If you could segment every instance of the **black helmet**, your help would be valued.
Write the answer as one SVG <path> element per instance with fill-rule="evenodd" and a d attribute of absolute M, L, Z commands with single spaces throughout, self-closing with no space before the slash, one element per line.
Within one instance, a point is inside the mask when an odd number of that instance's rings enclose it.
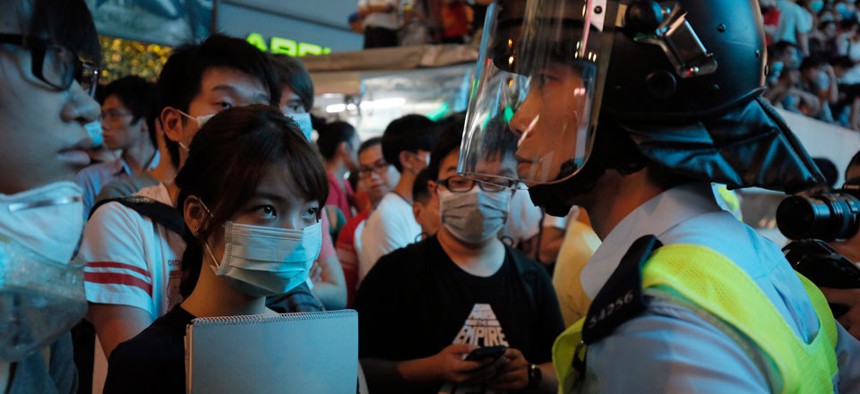
<path fill-rule="evenodd" d="M 651 0 L 500 0 L 490 8 L 464 135 L 459 172 L 483 177 L 513 178 L 505 175 L 481 173 L 480 162 L 498 156 L 496 139 L 510 131 L 520 137 L 514 154 L 518 162 L 516 179 L 526 182 L 536 203 L 546 206 L 586 190 L 607 167 L 629 173 L 650 163 L 687 177 L 725 183 L 731 187 L 758 186 L 776 190 L 799 191 L 815 184 L 820 176 L 814 164 L 775 111 L 760 98 L 764 84 L 765 53 L 762 21 L 757 1 L 685 0 L 658 2 Z M 565 203 L 556 210 L 566 214 Z M 490 121 L 501 117 L 509 122 Z"/>

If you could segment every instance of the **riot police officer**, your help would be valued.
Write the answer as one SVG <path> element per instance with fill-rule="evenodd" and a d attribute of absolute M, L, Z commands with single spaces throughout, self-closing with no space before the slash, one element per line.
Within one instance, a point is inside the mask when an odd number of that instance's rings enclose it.
<path fill-rule="evenodd" d="M 554 363 L 563 392 L 824 392 L 860 390 L 859 345 L 834 320 L 821 293 L 810 282 L 796 274 L 777 247 L 718 207 L 709 183 L 718 182 L 736 188 L 753 186 L 788 192 L 802 191 L 822 181 L 821 174 L 781 118 L 760 96 L 764 85 L 766 56 L 760 11 L 757 1 L 693 0 L 500 0 L 489 10 L 464 136 L 458 172 L 488 179 L 478 168 L 505 133 L 516 134 L 517 180 L 528 186 L 532 200 L 552 214 L 564 215 L 573 204 L 586 208 L 603 243 L 582 271 L 579 284 L 592 301 L 587 316 L 559 337 L 554 348 Z"/>

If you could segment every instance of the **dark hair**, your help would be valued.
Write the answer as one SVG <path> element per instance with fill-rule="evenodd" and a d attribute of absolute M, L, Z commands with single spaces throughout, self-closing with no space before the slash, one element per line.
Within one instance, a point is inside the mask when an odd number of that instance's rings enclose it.
<path fill-rule="evenodd" d="M 345 141 L 350 146 L 356 133 L 355 128 L 349 123 L 341 121 L 336 121 L 327 124 L 317 129 L 319 136 L 316 143 L 320 153 L 325 160 L 329 160 L 334 157 L 340 144 Z"/>
<path fill-rule="evenodd" d="M 259 81 L 268 91 L 270 104 L 277 106 L 280 101 L 281 87 L 274 69 L 267 55 L 254 46 L 241 39 L 218 34 L 213 34 L 201 44 L 189 43 L 176 48 L 162 69 L 157 82 L 157 91 L 156 118 L 160 118 L 161 111 L 168 106 L 186 112 L 192 100 L 200 93 L 203 76 L 206 71 L 215 67 L 224 67 L 244 73 Z M 179 168 L 179 148 L 177 142 L 165 138 L 167 150 L 175 167 Z"/>
<path fill-rule="evenodd" d="M 101 50 L 96 29 L 90 12 L 83 0 L 64 0 L 60 1 L 40 0 L 11 0 L 2 2 L 3 12 L 17 12 L 22 34 L 43 37 L 63 46 L 89 61 L 99 64 L 101 60 Z"/>
<path fill-rule="evenodd" d="M 412 187 L 412 191 L 413 201 L 419 202 L 425 204 L 429 201 L 431 197 L 427 182 L 434 179 L 437 177 L 431 175 L 429 168 L 425 168 L 417 174 Z"/>
<path fill-rule="evenodd" d="M 406 151 L 415 153 L 419 150 L 429 151 L 433 146 L 437 133 L 437 128 L 435 122 L 424 116 L 415 114 L 410 114 L 394 120 L 386 128 L 382 137 L 382 152 L 384 157 L 387 162 L 395 166 L 398 172 L 402 172 L 403 169 L 399 159 L 400 153 Z"/>
<path fill-rule="evenodd" d="M 429 179 L 436 180 L 439 178 L 439 174 L 441 170 L 441 163 L 451 152 L 458 150 L 461 144 L 464 121 L 462 118 L 454 121 L 449 121 L 438 137 L 432 149 L 430 156 L 430 163 L 427 169 L 429 172 Z"/>
<path fill-rule="evenodd" d="M 149 136 L 153 146 L 157 147 L 156 133 L 154 113 L 155 101 L 155 85 L 137 76 L 127 76 L 116 80 L 104 87 L 101 94 L 100 101 L 103 104 L 108 97 L 114 95 L 130 111 L 133 117 L 132 123 L 144 118 L 149 130 Z"/>
<path fill-rule="evenodd" d="M 800 65 L 799 70 L 801 71 L 805 71 L 811 68 L 816 68 L 828 63 L 826 61 L 823 57 L 812 55 L 814 56 L 809 56 L 803 59 Z"/>
<path fill-rule="evenodd" d="M 860 151 L 858 151 L 849 161 L 849 162 L 846 167 L 844 177 L 845 175 L 845 180 L 848 181 L 848 170 L 856 166 L 860 166 Z"/>
<path fill-rule="evenodd" d="M 854 63 L 849 56 L 839 56 L 831 59 L 831 65 L 834 67 L 841 67 L 846 69 L 850 69 L 854 67 Z"/>
<path fill-rule="evenodd" d="M 305 110 L 308 112 L 312 109 L 314 100 L 314 84 L 306 67 L 299 59 L 281 54 L 276 54 L 271 56 L 272 61 L 279 79 L 282 88 L 285 85 L 290 87 L 300 99 Z"/>
<path fill-rule="evenodd" d="M 838 180 L 839 173 L 837 168 L 835 164 L 830 160 L 826 158 L 822 157 L 814 157 L 813 160 L 815 164 L 819 169 L 824 176 L 829 188 L 833 188 Z"/>
<path fill-rule="evenodd" d="M 324 206 L 328 193 L 328 181 L 323 167 L 310 144 L 306 141 L 297 124 L 284 116 L 275 108 L 265 105 L 252 105 L 232 108 L 220 112 L 205 124 L 192 140 L 187 161 L 176 176 L 175 183 L 181 189 L 176 206 L 183 213 L 185 200 L 192 195 L 200 199 L 211 211 L 212 219 L 197 233 L 197 240 L 190 240 L 183 256 L 181 290 L 182 296 L 188 296 L 196 284 L 203 261 L 202 243 L 217 229 L 241 208 L 253 195 L 260 180 L 269 166 L 282 161 L 286 163 L 298 188 L 297 193 L 307 199 L 319 201 L 320 206 Z"/>
<path fill-rule="evenodd" d="M 361 143 L 359 147 L 358 153 L 359 155 L 363 152 L 371 147 L 382 143 L 382 138 L 380 137 L 373 137 L 369 139 L 368 139 Z"/>

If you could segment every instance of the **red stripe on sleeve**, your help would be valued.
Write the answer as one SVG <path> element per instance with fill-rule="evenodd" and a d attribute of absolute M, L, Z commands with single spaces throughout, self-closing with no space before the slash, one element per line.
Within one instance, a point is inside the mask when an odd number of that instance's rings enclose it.
<path fill-rule="evenodd" d="M 103 284 L 114 284 L 132 286 L 137 287 L 143 290 L 152 297 L 152 285 L 137 277 L 125 274 L 109 273 L 97 273 L 85 272 L 84 277 L 85 281 L 87 282 Z"/>
<path fill-rule="evenodd" d="M 115 262 L 88 262 L 86 267 L 97 268 L 117 268 L 130 270 L 151 278 L 150 273 L 146 270 L 137 266 L 132 265 L 123 263 Z"/>

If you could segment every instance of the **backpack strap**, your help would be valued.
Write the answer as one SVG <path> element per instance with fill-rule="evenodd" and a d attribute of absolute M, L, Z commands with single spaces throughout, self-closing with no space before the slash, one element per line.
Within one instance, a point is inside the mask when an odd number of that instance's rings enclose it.
<path fill-rule="evenodd" d="M 163 226 L 169 230 L 185 238 L 186 234 L 186 225 L 183 217 L 176 208 L 147 197 L 133 195 L 110 199 L 102 200 L 95 205 L 90 212 L 90 218 L 95 211 L 103 205 L 110 202 L 116 202 L 135 211 L 141 215 L 149 218 L 154 222 Z"/>

